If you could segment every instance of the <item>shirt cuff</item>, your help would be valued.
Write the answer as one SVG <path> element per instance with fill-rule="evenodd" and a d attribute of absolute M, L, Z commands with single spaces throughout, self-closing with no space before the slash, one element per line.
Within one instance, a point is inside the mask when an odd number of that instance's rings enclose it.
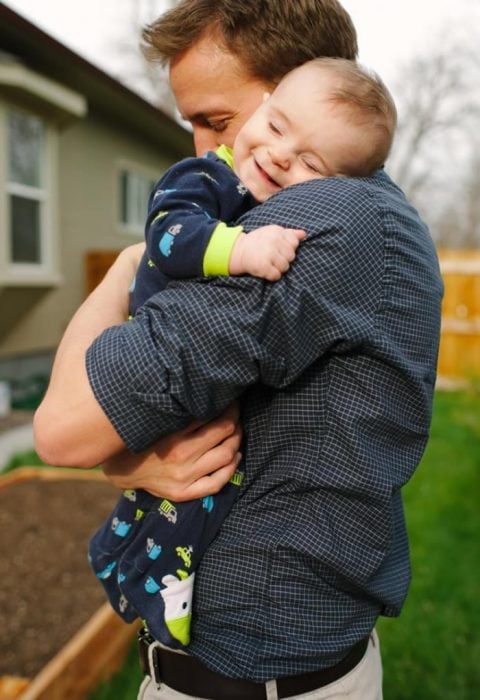
<path fill-rule="evenodd" d="M 204 276 L 212 276 L 216 275 L 229 276 L 229 261 L 233 247 L 238 237 L 244 231 L 242 226 L 229 227 L 225 223 L 221 222 L 215 227 L 204 255 L 203 264 L 203 272 Z"/>
<path fill-rule="evenodd" d="M 131 452 L 137 453 L 143 451 L 164 435 L 169 434 L 185 427 L 191 421 L 191 417 L 179 406 L 171 395 L 172 391 L 169 383 L 168 360 L 155 345 L 140 323 L 132 322 L 106 329 L 87 350 L 86 365 L 89 382 L 95 397 L 115 429 Z M 155 384 L 152 389 L 151 375 L 155 377 Z"/>

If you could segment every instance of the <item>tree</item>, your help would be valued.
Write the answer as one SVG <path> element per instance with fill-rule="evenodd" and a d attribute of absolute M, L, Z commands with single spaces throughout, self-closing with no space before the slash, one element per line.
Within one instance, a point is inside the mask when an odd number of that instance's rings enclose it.
<path fill-rule="evenodd" d="M 168 76 L 165 69 L 159 65 L 146 60 L 141 49 L 141 36 L 142 28 L 164 12 L 174 6 L 176 0 L 123 0 L 117 3 L 118 12 L 123 16 L 120 25 L 122 29 L 122 35 L 113 40 L 112 50 L 115 51 L 117 67 L 115 71 L 117 79 L 125 83 L 148 100 L 166 112 L 175 117 L 176 113 L 175 102 L 168 83 Z"/>
<path fill-rule="evenodd" d="M 388 167 L 390 173 L 427 220 L 438 243 L 451 247 L 480 244 L 479 209 L 480 185 L 477 126 L 480 115 L 480 99 L 476 85 L 479 68 L 478 52 L 467 42 L 437 40 L 434 51 L 413 57 L 401 70 L 394 88 L 397 99 L 399 119 L 396 137 Z"/>

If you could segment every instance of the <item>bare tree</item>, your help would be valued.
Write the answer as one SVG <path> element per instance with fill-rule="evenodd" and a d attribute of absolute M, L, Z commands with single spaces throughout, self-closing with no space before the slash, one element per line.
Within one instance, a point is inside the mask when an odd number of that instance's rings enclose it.
<path fill-rule="evenodd" d="M 395 154 L 395 164 L 396 176 L 407 190 L 417 189 L 421 184 L 421 178 L 425 173 L 424 167 L 419 167 L 420 161 L 429 162 L 431 158 L 428 153 L 433 142 L 440 140 L 454 143 L 459 131 L 463 131 L 467 123 L 478 111 L 478 99 L 470 93 L 467 67 L 472 61 L 472 56 L 462 48 L 449 54 L 439 53 L 423 57 L 419 56 L 413 59 L 403 75 L 401 94 L 401 107 L 397 138 L 398 147 Z"/>
<path fill-rule="evenodd" d="M 472 147 L 463 175 L 459 179 L 458 186 L 455 191 L 455 197 L 451 199 L 441 219 L 437 221 L 436 230 L 436 238 L 439 244 L 444 247 L 455 247 L 467 249 L 472 249 L 480 247 L 480 140 L 472 141 Z"/>
<path fill-rule="evenodd" d="M 158 64 L 147 61 L 144 56 L 141 47 L 141 36 L 142 28 L 164 12 L 174 6 L 176 0 L 122 0 L 117 6 L 124 16 L 122 24 L 125 28 L 122 36 L 115 39 L 112 48 L 117 57 L 118 67 L 116 71 L 117 78 L 121 80 L 138 92 L 146 99 L 173 116 L 176 115 L 175 101 L 169 87 L 167 71 Z"/>
<path fill-rule="evenodd" d="M 478 149 L 471 149 L 471 144 L 479 141 L 476 136 L 480 114 L 480 96 L 477 89 L 479 63 L 478 52 L 465 41 L 448 43 L 438 39 L 435 50 L 413 57 L 401 70 L 394 91 L 397 96 L 399 121 L 395 143 L 388 165 L 389 172 L 402 187 L 411 201 L 416 204 L 430 225 L 436 239 L 443 245 L 456 246 L 479 240 L 480 232 L 478 228 L 480 185 Z"/>

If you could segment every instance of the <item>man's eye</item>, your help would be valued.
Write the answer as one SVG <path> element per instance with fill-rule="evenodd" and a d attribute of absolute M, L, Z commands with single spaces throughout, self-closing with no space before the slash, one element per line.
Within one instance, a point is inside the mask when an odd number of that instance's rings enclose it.
<path fill-rule="evenodd" d="M 207 123 L 207 127 L 214 132 L 218 133 L 222 133 L 226 130 L 228 125 L 228 121 L 226 120 L 221 120 L 223 121 L 216 122 L 212 122 L 208 121 Z"/>

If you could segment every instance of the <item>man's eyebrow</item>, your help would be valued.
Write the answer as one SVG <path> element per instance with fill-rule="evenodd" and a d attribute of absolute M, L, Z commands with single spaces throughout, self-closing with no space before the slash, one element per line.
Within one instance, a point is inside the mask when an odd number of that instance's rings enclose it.
<path fill-rule="evenodd" d="M 213 110 L 197 112 L 191 115 L 187 116 L 180 114 L 181 118 L 191 123 L 195 123 L 208 124 L 213 121 L 216 122 L 222 122 L 231 119 L 231 114 L 217 112 L 214 108 Z"/>
<path fill-rule="evenodd" d="M 208 116 L 203 112 L 198 112 L 188 116 L 180 112 L 179 113 L 181 120 L 187 122 L 191 124 L 208 124 Z"/>
<path fill-rule="evenodd" d="M 184 117 L 187 121 L 194 122 L 199 122 L 203 123 L 207 121 L 208 119 L 208 115 L 204 112 L 196 112 L 188 117 Z"/>

